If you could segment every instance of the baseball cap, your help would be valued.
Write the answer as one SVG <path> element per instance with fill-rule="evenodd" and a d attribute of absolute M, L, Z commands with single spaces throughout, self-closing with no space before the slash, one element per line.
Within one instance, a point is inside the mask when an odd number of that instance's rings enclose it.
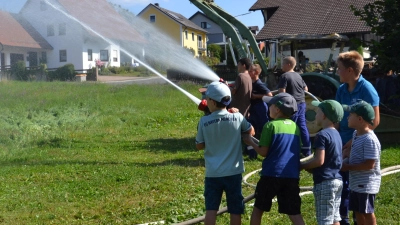
<path fill-rule="evenodd" d="M 344 113 L 342 105 L 338 102 L 334 100 L 325 100 L 321 102 L 317 101 L 312 101 L 311 104 L 320 108 L 327 118 L 334 123 L 340 122 L 342 119 L 344 115 Z"/>
<path fill-rule="evenodd" d="M 368 103 L 364 101 L 359 99 L 357 102 L 351 105 L 342 105 L 343 109 L 348 112 L 354 113 L 362 117 L 364 120 L 372 125 L 373 125 L 373 121 L 375 117 L 375 113 L 373 107 Z"/>
<path fill-rule="evenodd" d="M 231 100 L 227 101 L 223 101 L 222 99 L 227 96 L 231 97 L 231 92 L 228 86 L 224 83 L 218 82 L 220 81 L 215 81 L 208 85 L 205 95 L 206 96 L 210 98 L 227 106 L 230 104 Z"/>
<path fill-rule="evenodd" d="M 267 103 L 271 105 L 274 104 L 286 115 L 289 116 L 293 115 L 298 110 L 296 101 L 293 97 L 293 96 L 289 94 L 284 92 L 285 93 L 280 93 L 272 97 L 268 96 L 263 96 L 262 100 Z"/>

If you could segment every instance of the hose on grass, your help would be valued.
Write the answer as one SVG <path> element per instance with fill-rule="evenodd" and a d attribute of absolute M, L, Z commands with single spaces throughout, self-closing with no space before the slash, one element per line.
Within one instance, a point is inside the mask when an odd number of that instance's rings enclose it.
<path fill-rule="evenodd" d="M 381 176 L 384 176 L 400 172 L 400 165 L 395 165 L 397 166 L 393 166 L 385 168 L 381 170 Z M 205 215 L 196 218 L 179 223 L 176 225 L 189 225 L 199 223 L 204 221 L 205 219 Z M 255 185 L 247 182 L 247 179 L 258 172 L 262 169 L 258 169 L 247 174 L 243 177 L 243 182 L 244 184 L 255 188 L 257 186 Z M 299 189 L 304 192 L 301 192 L 300 195 L 301 196 L 309 194 L 312 194 L 312 186 L 304 186 Z M 254 199 L 254 193 L 251 194 L 244 198 L 244 203 L 246 203 Z M 227 207 L 222 207 L 217 213 L 217 215 L 220 215 L 227 212 Z M 306 161 L 312 158 L 314 156 L 312 155 L 311 155 L 307 157 L 300 160 L 302 161 Z"/>

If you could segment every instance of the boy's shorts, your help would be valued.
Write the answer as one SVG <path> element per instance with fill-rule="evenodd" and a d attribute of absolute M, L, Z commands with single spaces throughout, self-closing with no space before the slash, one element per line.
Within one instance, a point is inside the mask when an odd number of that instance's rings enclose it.
<path fill-rule="evenodd" d="M 374 213 L 374 208 L 375 194 L 361 193 L 356 192 L 354 191 L 350 191 L 349 204 L 349 210 L 356 212 L 363 213 Z"/>
<path fill-rule="evenodd" d="M 341 221 L 340 211 L 339 211 L 341 199 L 341 194 L 343 186 L 342 180 L 336 179 L 328 180 L 319 183 L 314 185 L 313 193 L 315 199 L 316 215 L 317 221 L 319 225 L 332 224 L 336 223 Z"/>
<path fill-rule="evenodd" d="M 241 185 L 242 181 L 242 174 L 235 175 L 223 177 L 205 177 L 205 189 L 204 193 L 205 199 L 206 210 L 218 210 L 221 202 L 223 191 L 225 191 L 228 210 L 228 213 L 233 214 L 244 214 L 244 204 Z"/>
<path fill-rule="evenodd" d="M 254 206 L 263 211 L 269 212 L 271 208 L 273 198 L 277 195 L 278 203 L 278 209 L 279 213 L 291 215 L 297 215 L 301 213 L 301 199 L 299 195 L 300 191 L 299 184 L 299 179 L 293 178 L 282 178 L 262 176 L 258 182 L 255 193 L 255 202 Z"/>

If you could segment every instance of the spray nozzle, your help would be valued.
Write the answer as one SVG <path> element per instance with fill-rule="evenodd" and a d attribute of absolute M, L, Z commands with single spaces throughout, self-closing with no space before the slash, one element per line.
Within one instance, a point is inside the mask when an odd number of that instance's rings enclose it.
<path fill-rule="evenodd" d="M 201 100 L 201 101 L 198 106 L 198 109 L 201 111 L 205 111 L 207 107 L 207 101 L 208 100 L 205 99 Z"/>

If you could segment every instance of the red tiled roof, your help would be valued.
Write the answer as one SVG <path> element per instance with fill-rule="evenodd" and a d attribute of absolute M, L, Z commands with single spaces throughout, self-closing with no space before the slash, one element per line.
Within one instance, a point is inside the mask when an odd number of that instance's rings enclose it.
<path fill-rule="evenodd" d="M 365 25 L 365 22 L 359 20 L 350 9 L 350 5 L 360 8 L 374 0 L 258 0 L 250 9 L 251 11 L 270 8 L 278 8 L 266 23 L 255 39 L 260 40 L 273 39 L 285 34 L 325 34 L 338 33 L 342 34 L 351 33 L 365 33 L 370 32 L 371 28 Z"/>
<path fill-rule="evenodd" d="M 5 46 L 21 47 L 41 49 L 52 49 L 52 46 L 24 19 L 16 14 L 12 14 L 8 12 L 2 11 L 0 9 L 0 42 Z"/>
<path fill-rule="evenodd" d="M 116 11 L 106 0 L 58 0 L 58 1 L 70 15 L 87 25 L 95 31 L 107 38 L 119 40 L 139 42 L 145 42 L 144 38 L 121 16 Z"/>

